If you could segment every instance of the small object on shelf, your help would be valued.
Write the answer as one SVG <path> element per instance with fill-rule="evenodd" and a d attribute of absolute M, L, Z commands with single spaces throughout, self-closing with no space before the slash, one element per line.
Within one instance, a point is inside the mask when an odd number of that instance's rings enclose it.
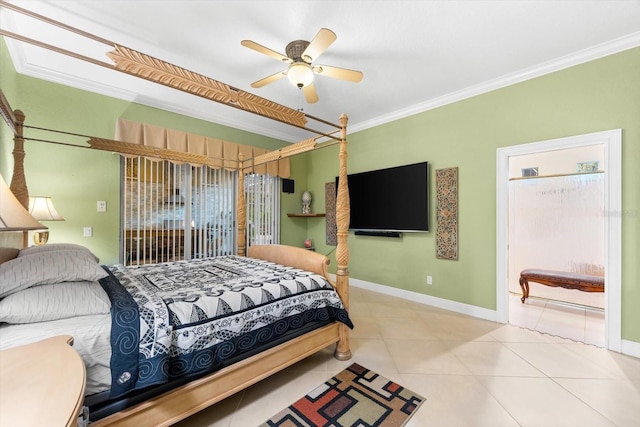
<path fill-rule="evenodd" d="M 311 212 L 311 207 L 310 207 L 312 199 L 311 193 L 309 191 L 305 191 L 302 195 L 302 213 L 305 214 L 310 214 Z"/>
<path fill-rule="evenodd" d="M 309 238 L 307 238 L 304 242 L 304 244 L 305 248 L 310 249 L 308 248 L 312 248 L 312 240 Z"/>

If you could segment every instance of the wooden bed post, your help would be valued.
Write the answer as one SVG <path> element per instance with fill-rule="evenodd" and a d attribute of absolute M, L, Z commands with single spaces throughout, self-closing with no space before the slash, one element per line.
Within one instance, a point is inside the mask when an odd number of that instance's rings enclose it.
<path fill-rule="evenodd" d="M 29 197 L 24 170 L 24 163 L 25 153 L 24 149 L 23 126 L 25 116 L 23 112 L 19 110 L 14 110 L 15 122 L 14 148 L 12 153 L 14 158 L 14 165 L 10 188 L 15 196 L 25 209 L 29 210 Z"/>
<path fill-rule="evenodd" d="M 11 190 L 17 199 L 28 212 L 29 208 L 29 194 L 24 171 L 24 159 L 25 157 L 24 144 L 23 125 L 26 115 L 20 110 L 15 110 L 13 114 L 15 119 L 14 124 L 15 128 L 14 141 L 14 148 L 12 153 L 14 158 L 14 166 L 10 186 Z M 23 231 L 22 243 L 22 247 L 27 247 L 28 243 L 28 231 Z"/>
<path fill-rule="evenodd" d="M 239 152 L 238 187 L 237 210 L 237 219 L 238 227 L 237 225 L 238 233 L 237 238 L 238 256 L 246 256 L 246 206 L 244 190 L 244 155 Z"/>
<path fill-rule="evenodd" d="M 339 154 L 339 181 L 336 204 L 337 243 L 336 254 L 337 269 L 336 276 L 336 287 L 346 309 L 349 307 L 349 273 L 348 269 L 349 255 L 347 241 L 350 216 L 350 203 L 347 182 L 347 147 L 346 130 L 348 119 L 346 114 L 340 115 L 341 135 Z M 349 330 L 347 326 L 341 323 L 339 326 L 340 339 L 336 346 L 334 357 L 339 360 L 347 360 L 351 358 L 351 354 L 349 342 Z"/>

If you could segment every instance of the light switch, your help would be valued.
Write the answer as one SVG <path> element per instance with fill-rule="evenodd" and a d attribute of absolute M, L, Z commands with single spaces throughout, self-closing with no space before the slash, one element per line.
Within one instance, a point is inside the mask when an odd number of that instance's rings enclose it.
<path fill-rule="evenodd" d="M 106 212 L 107 208 L 107 206 L 106 201 L 97 201 L 97 212 Z"/>
<path fill-rule="evenodd" d="M 92 237 L 92 227 L 84 227 L 83 232 L 83 236 L 86 237 Z"/>

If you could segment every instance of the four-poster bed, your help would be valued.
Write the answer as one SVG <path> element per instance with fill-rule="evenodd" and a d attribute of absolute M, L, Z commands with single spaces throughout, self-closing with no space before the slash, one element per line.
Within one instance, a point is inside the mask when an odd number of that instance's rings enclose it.
<path fill-rule="evenodd" d="M 286 266 L 288 272 L 301 270 L 311 277 L 322 277 L 338 295 L 344 310 L 349 306 L 349 283 L 347 238 L 349 222 L 349 202 L 347 184 L 347 115 L 341 115 L 338 126 L 237 89 L 203 76 L 96 37 L 16 7 L 5 2 L 0 2 L 1 6 L 10 8 L 99 41 L 112 45 L 115 50 L 107 55 L 115 61 L 115 65 L 98 64 L 180 90 L 313 132 L 317 137 L 253 158 L 238 158 L 237 232 L 237 256 Z M 339 143 L 339 181 L 336 204 L 337 241 L 336 254 L 337 268 L 334 282 L 329 278 L 327 267 L 329 261 L 326 256 L 300 248 L 272 245 L 245 247 L 246 212 L 243 187 L 244 171 L 256 165 Z M 276 345 L 236 361 L 229 365 L 154 396 L 110 415 L 102 417 L 91 424 L 97 426 L 131 426 L 148 425 L 161 426 L 170 425 L 247 387 L 318 351 L 335 344 L 334 356 L 340 360 L 350 359 L 348 322 L 330 318 L 321 325 L 285 341 L 279 340 Z M 23 129 L 24 115 L 11 111 L 5 101 L 2 114 L 15 136 L 14 162 L 12 188 L 23 204 L 29 199 L 23 165 L 24 153 L 23 144 L 24 140 Z M 207 159 L 185 159 L 185 155 L 167 150 L 154 150 L 122 142 L 90 137 L 88 143 L 92 149 L 206 164 Z M 335 127 L 338 131 L 320 132 L 306 127 L 307 118 Z M 30 43 L 35 41 L 0 30 L 0 34 Z M 71 54 L 41 43 L 37 44 L 65 54 Z M 317 138 L 326 137 L 329 142 L 317 143 Z"/>

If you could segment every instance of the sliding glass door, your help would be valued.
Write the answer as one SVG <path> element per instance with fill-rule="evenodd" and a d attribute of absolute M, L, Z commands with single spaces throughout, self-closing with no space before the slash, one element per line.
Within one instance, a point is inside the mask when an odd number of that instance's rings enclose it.
<path fill-rule="evenodd" d="M 203 166 L 199 167 L 162 161 L 153 161 L 140 157 L 127 157 L 123 159 L 122 222 L 121 261 L 127 265 L 136 265 L 235 254 L 237 246 L 236 219 L 237 184 L 237 172 Z M 253 244 L 274 244 L 280 242 L 280 178 L 267 175 L 250 174 L 245 177 L 245 192 L 247 219 L 247 246 Z"/>
<path fill-rule="evenodd" d="M 123 220 L 122 259 L 125 264 L 130 265 L 172 261 L 235 253 L 235 214 L 237 173 L 223 169 L 213 169 L 206 167 L 197 167 L 186 164 L 174 164 L 166 161 L 156 162 L 137 157 L 124 159 L 124 182 L 122 194 Z"/>

